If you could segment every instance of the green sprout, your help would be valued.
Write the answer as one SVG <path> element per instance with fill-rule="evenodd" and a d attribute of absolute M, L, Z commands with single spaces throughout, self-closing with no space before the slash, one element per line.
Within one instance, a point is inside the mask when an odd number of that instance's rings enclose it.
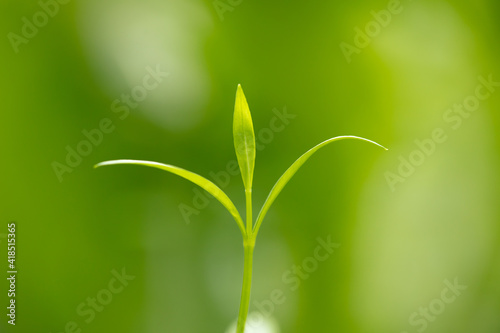
<path fill-rule="evenodd" d="M 123 164 L 133 164 L 157 168 L 170 172 L 186 179 L 199 186 L 216 198 L 229 212 L 235 220 L 242 234 L 244 251 L 244 268 L 241 298 L 237 326 L 237 333 L 244 333 L 246 321 L 249 309 L 252 277 L 253 253 L 257 236 L 263 220 L 270 207 L 284 187 L 306 161 L 319 149 L 333 142 L 346 139 L 355 139 L 364 141 L 374 144 L 387 150 L 388 149 L 373 141 L 358 136 L 340 136 L 329 139 L 315 146 L 297 159 L 282 175 L 271 190 L 254 223 L 252 216 L 252 186 L 255 162 L 256 150 L 255 136 L 249 107 L 240 84 L 237 88 L 233 124 L 233 133 L 235 150 L 245 190 L 246 204 L 246 224 L 234 204 L 229 198 L 219 187 L 209 180 L 193 172 L 171 165 L 147 161 L 122 159 L 98 163 L 95 167 Z"/>

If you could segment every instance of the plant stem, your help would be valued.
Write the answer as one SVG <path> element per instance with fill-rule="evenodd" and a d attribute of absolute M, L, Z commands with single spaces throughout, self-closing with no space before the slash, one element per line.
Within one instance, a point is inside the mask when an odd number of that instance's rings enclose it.
<path fill-rule="evenodd" d="M 250 239 L 245 239 L 244 244 L 244 271 L 242 291 L 239 313 L 237 325 L 237 333 L 244 333 L 245 329 L 245 325 L 248 313 L 249 308 L 251 288 L 252 276 L 253 253 L 254 247 L 254 241 L 251 236 Z"/>
<path fill-rule="evenodd" d="M 246 321 L 248 313 L 250 300 L 252 276 L 253 254 L 255 243 L 255 238 L 253 234 L 252 205 L 252 190 L 251 189 L 245 189 L 246 205 L 246 232 L 243 239 L 244 251 L 244 266 L 242 290 L 239 313 L 237 325 L 237 333 L 244 333 Z"/>
<path fill-rule="evenodd" d="M 252 216 L 252 190 L 250 189 L 245 189 L 246 205 L 246 232 L 248 237 L 252 236 L 253 223 Z"/>

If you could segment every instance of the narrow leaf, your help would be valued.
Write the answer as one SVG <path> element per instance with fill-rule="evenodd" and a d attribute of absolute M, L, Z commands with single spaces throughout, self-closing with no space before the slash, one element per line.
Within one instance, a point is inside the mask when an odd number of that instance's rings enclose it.
<path fill-rule="evenodd" d="M 256 150 L 255 138 L 252 120 L 249 108 L 244 94 L 240 84 L 238 86 L 236 96 L 233 124 L 233 130 L 234 144 L 239 165 L 245 189 L 250 190 L 252 187 Z"/>
<path fill-rule="evenodd" d="M 95 168 L 103 166 L 126 164 L 141 165 L 156 168 L 170 172 L 188 180 L 201 187 L 217 199 L 230 213 L 236 221 L 243 235 L 245 231 L 243 222 L 237 209 L 229 198 L 219 187 L 209 180 L 197 174 L 175 166 L 155 162 L 136 160 L 115 160 L 98 163 Z"/>
<path fill-rule="evenodd" d="M 264 218 L 271 205 L 282 190 L 289 181 L 295 174 L 299 169 L 316 151 L 332 142 L 344 139 L 356 139 L 368 142 L 374 144 L 383 148 L 386 150 L 388 149 L 379 144 L 373 141 L 364 138 L 353 136 L 341 136 L 339 137 L 331 138 L 317 145 L 305 153 L 294 162 L 285 172 L 279 179 L 274 186 L 270 192 L 257 218 L 255 229 L 255 234 L 257 233 Z"/>

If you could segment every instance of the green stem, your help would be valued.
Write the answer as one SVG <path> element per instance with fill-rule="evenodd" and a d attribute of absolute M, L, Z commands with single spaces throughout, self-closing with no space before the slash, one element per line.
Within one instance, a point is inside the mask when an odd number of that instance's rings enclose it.
<path fill-rule="evenodd" d="M 252 239 L 245 239 L 244 244 L 244 271 L 242 291 L 239 313 L 237 325 L 237 333 L 244 333 L 245 329 L 245 325 L 248 313 L 249 308 L 251 288 L 252 276 L 252 264 L 253 260 L 254 240 Z"/>
<path fill-rule="evenodd" d="M 253 254 L 255 243 L 255 238 L 253 234 L 252 205 L 252 189 L 245 189 L 246 203 L 246 232 L 243 239 L 244 251 L 244 266 L 242 290 L 239 313 L 237 325 L 237 333 L 244 333 L 246 321 L 248 314 L 250 300 L 252 276 Z"/>
<path fill-rule="evenodd" d="M 250 189 L 245 189 L 246 205 L 246 232 L 248 237 L 251 237 L 252 235 L 253 224 L 252 217 L 252 190 Z"/>

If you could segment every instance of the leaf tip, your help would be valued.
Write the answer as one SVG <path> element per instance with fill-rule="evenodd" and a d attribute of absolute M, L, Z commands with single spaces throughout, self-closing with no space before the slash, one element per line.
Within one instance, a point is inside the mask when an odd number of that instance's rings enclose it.
<path fill-rule="evenodd" d="M 380 144 L 377 144 L 386 151 L 390 150 L 386 147 Z"/>
<path fill-rule="evenodd" d="M 94 165 L 93 168 L 96 169 L 103 166 L 109 165 L 111 161 L 102 161 L 104 162 L 100 162 Z"/>

